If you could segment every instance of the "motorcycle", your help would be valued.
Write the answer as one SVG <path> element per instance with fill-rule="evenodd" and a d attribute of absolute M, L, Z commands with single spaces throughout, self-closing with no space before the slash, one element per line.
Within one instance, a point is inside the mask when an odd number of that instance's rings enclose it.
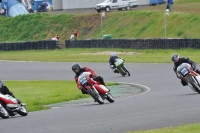
<path fill-rule="evenodd" d="M 119 73 L 123 76 L 128 75 L 126 76 L 130 76 L 130 72 L 128 70 L 125 66 L 124 63 L 126 61 L 122 60 L 124 59 L 116 58 L 114 63 L 116 67 L 118 73 Z"/>
<path fill-rule="evenodd" d="M 38 6 L 37 11 L 40 12 L 47 12 L 46 5 L 47 4 L 42 4 Z"/>
<path fill-rule="evenodd" d="M 179 65 L 177 69 L 178 75 L 179 77 L 180 75 L 183 79 L 194 92 L 196 92 L 200 93 L 200 75 L 194 71 L 193 70 L 190 64 L 186 63 L 182 63 L 180 66 Z"/>
<path fill-rule="evenodd" d="M 6 94 L 7 95 L 3 95 L 1 92 L 0 94 L 0 117 L 3 117 L 1 118 L 6 119 L 10 117 L 8 116 L 14 116 L 18 114 L 22 116 L 26 116 L 28 113 L 27 109 L 26 108 L 24 103 L 18 103 L 17 99 L 11 96 Z"/>
<path fill-rule="evenodd" d="M 114 99 L 109 90 L 110 89 L 108 89 L 103 85 L 102 85 L 97 81 L 95 81 L 90 77 L 91 73 L 89 72 L 83 72 L 83 74 L 82 72 L 78 78 L 78 81 L 82 87 L 87 93 L 91 95 L 91 97 L 100 104 L 104 104 L 104 100 L 106 99 L 111 103 L 115 102 L 114 101 Z"/>

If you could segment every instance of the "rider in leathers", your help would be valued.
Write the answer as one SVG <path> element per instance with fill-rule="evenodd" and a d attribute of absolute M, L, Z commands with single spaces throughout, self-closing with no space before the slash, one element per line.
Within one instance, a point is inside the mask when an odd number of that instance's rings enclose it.
<path fill-rule="evenodd" d="M 11 92 L 10 91 L 7 87 L 8 86 L 5 86 L 3 81 L 1 79 L 0 81 L 0 93 L 4 94 L 5 96 L 7 94 L 15 98 L 14 94 Z M 21 103 L 21 100 L 17 99 L 18 103 Z"/>
<path fill-rule="evenodd" d="M 90 76 L 93 80 L 101 82 L 99 83 L 105 86 L 106 86 L 102 77 L 101 76 L 97 76 L 96 72 L 95 72 L 91 69 L 87 67 L 85 67 L 81 68 L 80 64 L 76 63 L 72 65 L 72 69 L 75 74 L 76 74 L 75 77 L 74 76 L 77 85 L 77 89 L 78 87 L 82 92 L 84 94 L 88 94 L 82 87 L 79 83 L 78 80 L 79 75 L 83 72 L 89 72 L 92 74 Z"/>
<path fill-rule="evenodd" d="M 174 65 L 173 69 L 179 79 L 181 79 L 181 82 L 183 86 L 186 86 L 188 84 L 182 79 L 183 78 L 177 75 L 177 70 L 178 66 L 182 64 L 182 63 L 186 63 L 190 64 L 193 70 L 199 74 L 200 74 L 200 72 L 196 67 L 196 63 L 191 60 L 190 59 L 186 57 L 182 58 L 180 58 L 178 54 L 173 54 L 171 60 L 173 61 Z"/>
<path fill-rule="evenodd" d="M 109 60 L 110 67 L 113 71 L 115 73 L 119 73 L 114 63 L 115 63 L 115 59 L 119 58 L 122 59 L 122 58 L 118 57 L 115 53 L 111 53 Z M 124 60 L 125 59 L 123 59 L 123 60 Z"/>

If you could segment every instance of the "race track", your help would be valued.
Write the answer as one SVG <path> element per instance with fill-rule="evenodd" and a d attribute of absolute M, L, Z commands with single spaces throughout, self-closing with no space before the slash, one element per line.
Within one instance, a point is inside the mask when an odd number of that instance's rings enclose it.
<path fill-rule="evenodd" d="M 81 104 L 42 111 L 30 112 L 27 117 L 15 116 L 5 120 L 0 118 L 1 132 L 4 133 L 124 133 L 128 131 L 159 128 L 170 126 L 175 126 L 188 123 L 195 123 L 200 122 L 199 112 L 200 108 L 199 103 L 200 99 L 200 95 L 194 92 L 188 87 L 182 87 L 181 83 L 176 77 L 172 69 L 172 64 L 125 64 L 130 71 L 132 77 L 122 77 L 119 75 L 113 73 L 109 67 L 108 63 L 81 63 L 82 66 L 88 66 L 96 71 L 99 75 L 103 76 L 105 81 L 122 82 L 140 84 L 149 87 L 151 90 L 147 93 L 126 97 L 116 98 L 113 104 L 106 102 L 103 106 L 93 102 L 85 104 Z M 31 62 L 10 62 L 0 61 L 0 67 L 1 79 L 6 80 L 73 80 L 74 75 L 71 69 L 72 63 L 53 63 Z"/>

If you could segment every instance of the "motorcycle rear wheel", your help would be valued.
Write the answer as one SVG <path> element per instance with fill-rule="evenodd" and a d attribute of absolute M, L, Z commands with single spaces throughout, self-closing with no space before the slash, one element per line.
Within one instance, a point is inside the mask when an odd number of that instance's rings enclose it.
<path fill-rule="evenodd" d="M 112 95 L 110 95 L 112 94 L 108 92 L 108 94 L 106 98 L 110 103 L 113 103 L 114 101 L 114 99 Z"/>
<path fill-rule="evenodd" d="M 103 99 L 99 94 L 100 93 L 96 92 L 97 91 L 93 88 L 92 88 L 88 90 L 88 92 L 94 99 L 95 100 L 100 104 L 104 104 L 104 100 Z"/>
<path fill-rule="evenodd" d="M 187 75 L 187 78 L 189 82 L 193 87 L 196 91 L 196 92 L 200 93 L 200 87 L 198 82 L 194 76 L 189 75 L 188 77 Z"/>

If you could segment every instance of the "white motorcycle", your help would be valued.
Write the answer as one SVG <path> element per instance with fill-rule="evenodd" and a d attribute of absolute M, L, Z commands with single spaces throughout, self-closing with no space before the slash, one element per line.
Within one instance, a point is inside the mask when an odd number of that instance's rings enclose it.
<path fill-rule="evenodd" d="M 177 71 L 179 76 L 183 77 L 183 79 L 193 91 L 200 93 L 200 75 L 193 70 L 190 64 L 186 63 L 182 63 L 179 67 L 178 65 Z"/>
<path fill-rule="evenodd" d="M 6 94 L 7 95 L 3 95 L 1 92 L 0 94 L 0 117 L 3 117 L 1 118 L 6 119 L 10 117 L 8 116 L 14 116 L 18 114 L 22 116 L 26 116 L 28 113 L 27 109 L 26 108 L 24 103 L 18 103 L 17 99 L 11 96 Z"/>

